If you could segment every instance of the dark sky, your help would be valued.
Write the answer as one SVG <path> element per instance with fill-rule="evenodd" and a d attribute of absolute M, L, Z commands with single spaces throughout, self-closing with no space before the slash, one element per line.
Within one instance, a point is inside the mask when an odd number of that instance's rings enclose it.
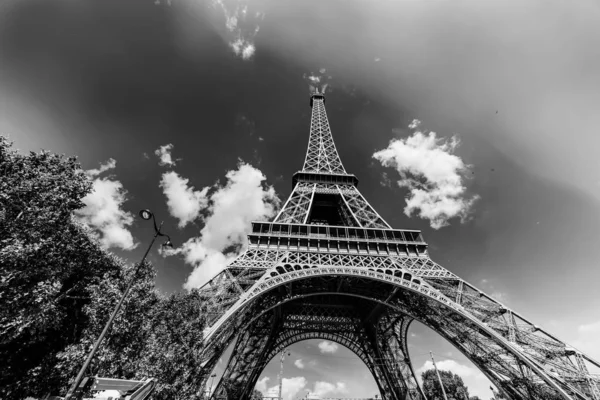
<path fill-rule="evenodd" d="M 172 0 L 171 5 L 145 0 L 68 1 L 4 0 L 0 5 L 0 129 L 23 151 L 46 149 L 79 157 L 85 169 L 94 168 L 112 157 L 118 164 L 112 173 L 128 191 L 127 212 L 149 207 L 165 221 L 165 228 L 179 245 L 197 233 L 199 225 L 178 229 L 176 220 L 170 217 L 159 183 L 163 171 L 153 153 L 160 145 L 174 144 L 173 156 L 181 159 L 176 170 L 198 189 L 213 184 L 242 160 L 261 170 L 283 200 L 291 191 L 291 175 L 301 167 L 307 143 L 310 113 L 307 84 L 302 76 L 326 67 L 331 83 L 326 106 L 338 150 L 347 170 L 360 178 L 359 190 L 393 227 L 423 230 L 433 259 L 549 330 L 599 357 L 600 311 L 599 273 L 600 179 L 597 160 L 600 95 L 600 7 L 592 1 L 439 1 L 318 1 L 264 0 L 239 3 Z M 415 118 L 442 137 L 458 136 L 462 142 L 456 153 L 471 167 L 467 192 L 481 196 L 468 221 L 433 231 L 426 220 L 403 215 L 405 189 L 380 184 L 385 171 L 393 182 L 399 178 L 394 170 L 383 168 L 372 156 L 392 139 L 408 136 L 407 126 Z M 165 292 L 179 290 L 192 269 L 175 257 L 163 258 L 153 252 L 151 258 L 158 271 L 158 286 Z M 228 44 L 237 35 L 251 39 L 257 51 L 247 61 L 236 55 Z M 238 31 L 228 31 L 224 9 L 231 16 L 245 4 L 250 17 L 238 21 Z M 152 232 L 149 226 L 136 220 L 131 229 L 135 240 L 145 244 Z M 144 245 L 132 251 L 117 253 L 133 261 L 142 255 Z M 418 335 L 428 338 L 424 327 Z"/>

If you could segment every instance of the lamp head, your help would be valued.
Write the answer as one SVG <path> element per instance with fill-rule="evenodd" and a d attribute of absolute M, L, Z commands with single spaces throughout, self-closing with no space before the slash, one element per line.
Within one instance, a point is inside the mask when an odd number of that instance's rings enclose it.
<path fill-rule="evenodd" d="M 153 215 L 151 211 L 147 209 L 146 209 L 139 211 L 139 215 L 142 219 L 147 220 L 151 219 Z"/>
<path fill-rule="evenodd" d="M 169 239 L 164 243 L 161 245 L 164 247 L 168 247 L 172 248 L 174 247 L 170 239 Z"/>

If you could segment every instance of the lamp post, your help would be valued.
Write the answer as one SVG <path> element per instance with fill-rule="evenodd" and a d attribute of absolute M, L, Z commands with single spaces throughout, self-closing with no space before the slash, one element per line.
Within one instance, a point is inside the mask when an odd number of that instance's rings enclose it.
<path fill-rule="evenodd" d="M 282 351 L 280 359 L 280 372 L 278 378 L 278 387 L 279 385 L 278 392 L 278 400 L 282 400 L 282 389 L 283 369 L 283 362 L 286 354 L 286 352 L 289 357 L 291 354 L 287 348 Z"/>
<path fill-rule="evenodd" d="M 158 227 L 154 215 L 149 209 L 144 209 L 139 212 L 139 216 L 145 220 L 153 220 L 155 234 L 142 259 L 133 273 L 129 282 L 120 300 L 113 311 L 102 332 L 98 338 L 74 381 L 66 395 L 64 400 L 72 400 L 75 392 L 80 384 L 87 369 L 104 338 L 108 332 L 125 299 L 134 283 L 136 276 L 144 262 L 155 241 L 158 236 L 165 236 L 167 239 L 163 246 L 173 247 L 169 236 L 161 232 L 163 223 L 162 221 Z"/>

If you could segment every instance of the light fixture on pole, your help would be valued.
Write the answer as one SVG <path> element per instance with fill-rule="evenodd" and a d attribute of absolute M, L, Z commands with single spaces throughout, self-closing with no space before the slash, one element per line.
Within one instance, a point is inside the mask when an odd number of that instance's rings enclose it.
<path fill-rule="evenodd" d="M 161 232 L 163 223 L 162 221 L 158 227 L 154 215 L 149 209 L 144 209 L 139 212 L 139 215 L 142 219 L 147 220 L 152 219 L 154 227 L 155 234 L 142 259 L 133 273 L 129 282 L 121 298 L 109 318 L 102 332 L 98 338 L 74 381 L 66 395 L 64 400 L 72 400 L 76 391 L 81 383 L 85 373 L 104 338 L 108 332 L 113 322 L 130 290 L 141 267 L 144 263 L 149 252 L 158 236 L 163 236 L 167 238 L 167 241 L 161 246 L 173 247 L 172 243 L 169 236 Z M 79 396 L 83 394 L 78 394 Z"/>

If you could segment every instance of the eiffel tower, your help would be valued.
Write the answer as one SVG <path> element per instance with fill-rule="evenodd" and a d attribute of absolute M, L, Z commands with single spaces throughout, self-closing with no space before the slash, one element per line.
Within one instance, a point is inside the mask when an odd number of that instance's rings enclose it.
<path fill-rule="evenodd" d="M 204 385 L 223 352 L 233 343 L 233 350 L 223 375 L 211 398 L 236 400 L 249 398 L 262 371 L 271 359 L 293 343 L 308 339 L 323 339 L 339 343 L 354 352 L 370 370 L 384 400 L 427 399 L 418 384 L 407 348 L 407 331 L 412 321 L 419 321 L 442 336 L 474 363 L 508 399 L 577 399 L 600 400 L 600 376 L 589 373 L 588 366 L 600 364 L 431 260 L 421 231 L 394 229 L 376 212 L 359 191 L 357 177 L 345 170 L 334 143 L 325 108 L 325 97 L 322 90 L 314 89 L 309 99 L 312 110 L 308 149 L 302 170 L 293 175 L 293 190 L 277 217 L 272 222 L 253 222 L 247 250 L 200 290 L 209 305 L 204 351 L 199 360 L 205 372 L 199 379 Z"/>

